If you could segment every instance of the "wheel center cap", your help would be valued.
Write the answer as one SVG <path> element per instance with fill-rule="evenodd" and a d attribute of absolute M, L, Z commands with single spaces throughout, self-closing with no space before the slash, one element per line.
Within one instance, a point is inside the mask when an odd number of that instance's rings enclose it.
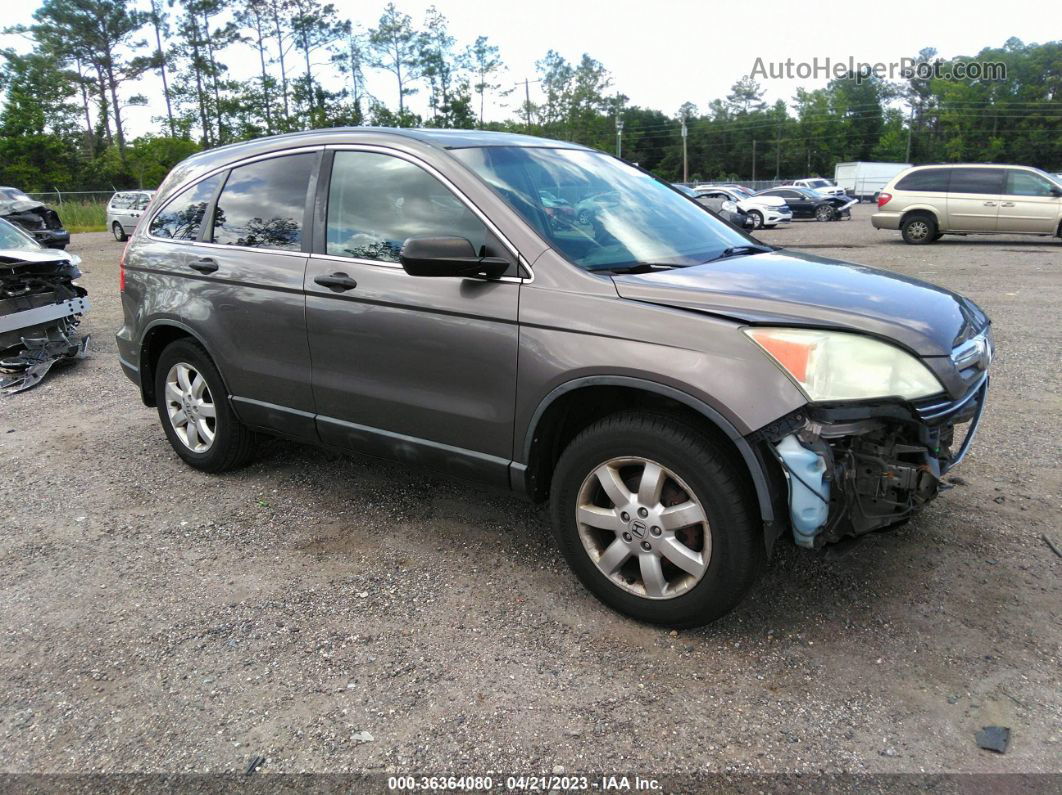
<path fill-rule="evenodd" d="M 636 520 L 630 523 L 630 531 L 636 538 L 641 539 L 645 537 L 647 532 L 647 527 L 645 523 L 640 520 Z"/>

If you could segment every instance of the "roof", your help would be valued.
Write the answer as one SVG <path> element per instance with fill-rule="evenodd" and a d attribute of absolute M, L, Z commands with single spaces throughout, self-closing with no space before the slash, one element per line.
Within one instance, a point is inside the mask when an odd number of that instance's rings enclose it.
<path fill-rule="evenodd" d="M 315 129 L 247 140 L 205 150 L 197 155 L 206 155 L 243 149 L 274 148 L 276 144 L 283 142 L 310 146 L 325 143 L 335 143 L 337 139 L 358 138 L 361 142 L 377 137 L 382 139 L 405 138 L 440 148 L 449 149 L 496 146 L 513 146 L 588 149 L 580 144 L 520 134 L 483 130 L 371 127 L 358 126 Z"/>

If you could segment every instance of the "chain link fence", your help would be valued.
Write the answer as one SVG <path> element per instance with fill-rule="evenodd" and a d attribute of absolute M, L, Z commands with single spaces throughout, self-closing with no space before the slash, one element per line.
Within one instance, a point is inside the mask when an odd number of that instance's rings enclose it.
<path fill-rule="evenodd" d="M 65 203 L 92 204 L 107 203 L 115 191 L 111 190 L 103 191 L 56 191 L 33 193 L 26 193 L 30 198 L 51 205 L 61 205 Z"/>

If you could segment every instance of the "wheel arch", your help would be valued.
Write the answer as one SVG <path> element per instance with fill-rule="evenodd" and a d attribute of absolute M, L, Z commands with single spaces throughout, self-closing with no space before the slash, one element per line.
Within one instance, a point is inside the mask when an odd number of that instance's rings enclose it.
<path fill-rule="evenodd" d="M 529 422 L 518 461 L 512 465 L 511 481 L 514 489 L 524 492 L 532 499 L 541 500 L 548 496 L 553 466 L 566 445 L 583 427 L 615 411 L 636 407 L 686 416 L 697 421 L 728 449 L 735 461 L 741 462 L 755 495 L 762 519 L 766 526 L 774 525 L 777 518 L 771 488 L 771 476 L 764 461 L 749 442 L 727 418 L 703 401 L 674 387 L 645 379 L 628 376 L 587 376 L 568 381 L 555 388 L 541 400 Z"/>
<path fill-rule="evenodd" d="M 936 224 L 939 232 L 942 226 L 941 216 L 936 208 L 926 205 L 915 205 L 907 208 L 903 211 L 898 222 L 898 226 L 902 227 L 904 222 L 913 215 L 927 215 L 931 216 Z"/>
<path fill-rule="evenodd" d="M 147 327 L 141 340 L 139 352 L 139 369 L 141 396 L 144 404 L 152 407 L 155 403 L 155 368 L 164 349 L 172 343 L 181 339 L 190 339 L 204 349 L 217 367 L 217 360 L 210 348 L 198 333 L 179 320 L 167 318 L 154 321 Z M 220 374 L 224 383 L 224 375 Z"/>

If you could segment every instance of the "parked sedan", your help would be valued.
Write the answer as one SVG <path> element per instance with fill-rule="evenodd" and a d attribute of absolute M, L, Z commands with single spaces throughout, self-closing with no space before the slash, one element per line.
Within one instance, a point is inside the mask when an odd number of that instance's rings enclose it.
<path fill-rule="evenodd" d="M 782 198 L 791 209 L 795 218 L 813 218 L 818 221 L 830 221 L 850 217 L 850 207 L 858 202 L 844 197 L 828 196 L 811 189 L 792 186 L 785 186 L 758 192 L 756 196 L 773 196 Z"/>
<path fill-rule="evenodd" d="M 737 186 L 702 186 L 694 190 L 697 196 L 710 199 L 728 200 L 734 202 L 740 210 L 748 216 L 748 226 L 755 229 L 764 228 L 773 228 L 780 223 L 789 223 L 794 215 L 783 199 L 771 196 L 757 196 Z"/>
<path fill-rule="evenodd" d="M 70 242 L 70 233 L 65 229 L 57 212 L 43 203 L 33 199 L 19 189 L 11 187 L 0 187 L 0 217 L 26 230 L 41 245 L 62 250 Z"/>

